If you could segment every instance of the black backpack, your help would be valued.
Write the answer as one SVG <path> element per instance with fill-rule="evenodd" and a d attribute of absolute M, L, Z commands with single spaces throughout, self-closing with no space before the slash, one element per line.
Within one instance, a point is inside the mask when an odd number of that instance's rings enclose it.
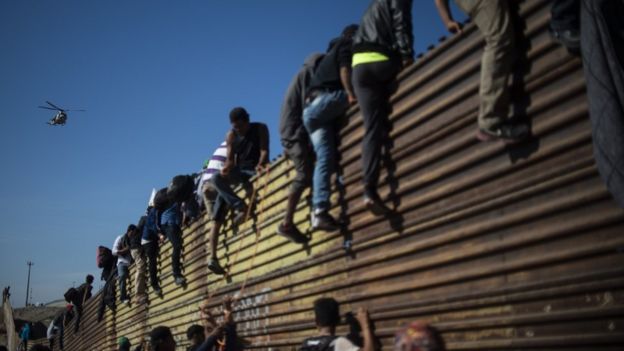
<path fill-rule="evenodd" d="M 70 303 L 75 300 L 75 299 L 78 295 L 78 291 L 76 288 L 72 287 L 65 292 L 64 297 L 65 301 L 69 303 Z"/>
<path fill-rule="evenodd" d="M 299 351 L 333 351 L 333 346 L 330 346 L 330 344 L 339 337 L 327 335 L 326 336 L 322 336 L 309 338 L 304 340 L 303 344 L 299 347 Z"/>
<path fill-rule="evenodd" d="M 162 211 L 166 210 L 170 205 L 170 200 L 168 194 L 168 188 L 162 188 L 155 194 L 154 199 L 154 206 L 157 210 Z"/>
<path fill-rule="evenodd" d="M 171 181 L 168 187 L 167 194 L 172 201 L 179 202 L 183 202 L 190 198 L 193 194 L 195 188 L 195 184 L 193 176 L 189 175 L 176 175 Z"/>

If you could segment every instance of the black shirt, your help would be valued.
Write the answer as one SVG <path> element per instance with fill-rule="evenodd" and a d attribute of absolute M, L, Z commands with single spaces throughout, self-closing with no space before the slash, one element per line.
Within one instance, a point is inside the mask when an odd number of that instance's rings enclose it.
<path fill-rule="evenodd" d="M 350 67 L 352 60 L 352 40 L 344 37 L 340 37 L 335 39 L 331 42 L 329 51 L 319 64 L 310 82 L 310 90 L 318 89 L 337 90 L 342 90 L 343 88 L 340 77 L 340 67 Z"/>
<path fill-rule="evenodd" d="M 236 159 L 236 164 L 240 169 L 247 170 L 254 170 L 260 159 L 260 150 L 261 152 L 260 137 L 261 129 L 266 129 L 267 127 L 263 123 L 253 122 L 249 125 L 249 129 L 243 137 L 234 132 L 234 140 L 232 144 L 232 149 Z"/>

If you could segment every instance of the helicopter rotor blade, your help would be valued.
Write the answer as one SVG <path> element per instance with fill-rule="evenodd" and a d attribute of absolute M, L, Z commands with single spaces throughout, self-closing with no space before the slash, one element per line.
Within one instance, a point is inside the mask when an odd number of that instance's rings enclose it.
<path fill-rule="evenodd" d="M 48 101 L 44 101 L 48 104 L 53 107 L 57 109 L 58 110 L 63 111 L 65 110 L 55 105 Z"/>
<path fill-rule="evenodd" d="M 40 108 L 44 109 L 53 110 L 57 111 L 57 109 L 45 106 L 37 106 Z"/>
<path fill-rule="evenodd" d="M 65 111 L 80 112 L 86 112 L 86 110 L 82 109 L 72 109 L 70 110 L 63 110 Z"/>

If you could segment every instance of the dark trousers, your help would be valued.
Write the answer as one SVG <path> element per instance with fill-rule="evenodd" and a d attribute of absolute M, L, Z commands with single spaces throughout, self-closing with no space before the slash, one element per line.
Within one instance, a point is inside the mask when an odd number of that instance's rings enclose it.
<path fill-rule="evenodd" d="M 380 172 L 381 152 L 382 147 L 387 137 L 389 123 L 388 118 L 391 111 L 389 99 L 396 87 L 395 79 L 400 66 L 390 59 L 386 61 L 358 64 L 353 68 L 353 83 L 366 130 L 362 144 L 362 163 L 364 176 L 365 194 L 375 196 Z"/>
<path fill-rule="evenodd" d="M 551 10 L 551 25 L 554 30 L 578 30 L 580 26 L 580 0 L 555 0 L 552 5 Z"/>
<path fill-rule="evenodd" d="M 314 154 L 309 141 L 307 140 L 301 140 L 299 141 L 281 141 L 288 158 L 293 162 L 296 173 L 295 177 L 292 182 L 291 189 L 290 188 L 291 193 L 300 193 L 311 184 L 312 174 L 314 166 Z"/>
<path fill-rule="evenodd" d="M 167 224 L 162 226 L 163 232 L 170 242 L 171 242 L 173 250 L 172 251 L 171 261 L 173 274 L 174 277 L 182 277 L 180 260 L 181 258 L 181 252 L 183 243 L 182 234 L 181 230 L 179 226 L 174 224 Z"/>
<path fill-rule="evenodd" d="M 155 240 L 150 242 L 142 245 L 146 258 L 148 262 L 148 269 L 150 280 L 151 286 L 155 289 L 159 289 L 158 270 L 157 272 L 158 257 L 159 249 L 158 244 Z"/>
<path fill-rule="evenodd" d="M 252 170 L 242 170 L 237 167 L 233 167 L 228 175 L 224 176 L 219 173 L 214 174 L 211 178 L 210 181 L 218 195 L 215 201 L 212 212 L 213 220 L 222 221 L 225 219 L 226 212 L 225 208 L 228 206 L 233 209 L 239 209 L 244 207 L 244 202 L 236 194 L 233 189 L 233 187 L 241 183 L 247 183 L 251 177 L 256 173 Z"/>

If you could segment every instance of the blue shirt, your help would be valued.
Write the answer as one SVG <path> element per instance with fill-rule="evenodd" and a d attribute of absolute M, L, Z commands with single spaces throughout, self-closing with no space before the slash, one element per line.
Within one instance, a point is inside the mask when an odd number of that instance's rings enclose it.
<path fill-rule="evenodd" d="M 180 226 L 182 219 L 182 214 L 179 203 L 176 202 L 172 205 L 163 212 L 161 216 L 161 225 L 175 225 Z"/>
<path fill-rule="evenodd" d="M 145 224 L 143 228 L 142 241 L 153 241 L 158 240 L 158 211 L 154 208 L 150 208 L 147 213 L 147 216 Z"/>

